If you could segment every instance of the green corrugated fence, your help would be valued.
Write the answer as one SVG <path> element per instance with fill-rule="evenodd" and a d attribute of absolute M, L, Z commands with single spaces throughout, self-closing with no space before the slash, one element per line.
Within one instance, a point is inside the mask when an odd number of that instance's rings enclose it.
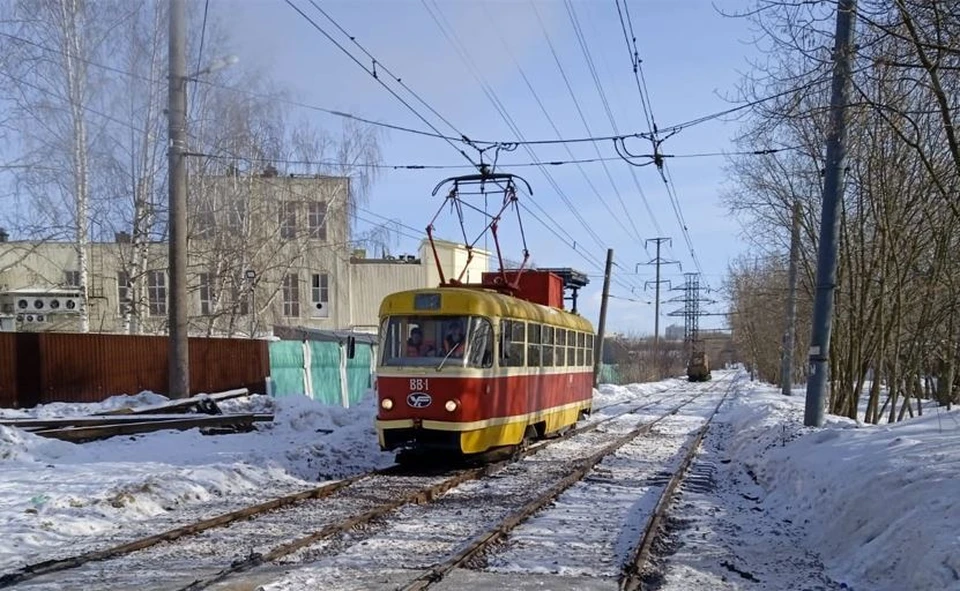
<path fill-rule="evenodd" d="M 600 370 L 599 383 L 617 384 L 617 385 L 621 384 L 621 378 L 618 366 L 615 364 L 602 364 Z"/>
<path fill-rule="evenodd" d="M 279 397 L 294 395 L 303 395 L 306 391 L 304 387 L 304 349 L 301 342 L 291 341 L 275 341 L 269 343 L 270 375 L 272 386 L 272 395 Z"/>
<path fill-rule="evenodd" d="M 321 341 L 299 341 L 283 340 L 270 342 L 269 346 L 272 395 L 278 397 L 294 395 L 306 395 L 323 403 L 348 407 L 362 399 L 372 386 L 373 366 L 373 348 L 371 344 L 356 342 L 354 359 L 348 359 L 346 355 L 346 345 L 335 342 Z"/>

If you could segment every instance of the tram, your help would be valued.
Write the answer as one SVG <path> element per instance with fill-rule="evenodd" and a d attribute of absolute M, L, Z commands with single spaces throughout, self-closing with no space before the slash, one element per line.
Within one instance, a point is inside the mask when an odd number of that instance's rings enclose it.
<path fill-rule="evenodd" d="M 591 323 L 576 312 L 576 293 L 589 282 L 585 274 L 569 269 L 503 269 L 482 274 L 480 283 L 468 284 L 445 278 L 437 257 L 441 280 L 439 287 L 404 291 L 388 295 L 381 303 L 376 387 L 379 407 L 376 422 L 379 444 L 383 451 L 399 450 L 398 458 L 442 455 L 471 456 L 497 450 L 512 450 L 528 441 L 562 433 L 591 411 L 593 387 L 594 331 Z M 455 178 L 452 199 L 461 185 L 476 181 L 492 183 L 495 176 L 507 186 L 503 209 L 489 223 L 500 256 L 495 224 L 516 196 L 510 193 L 512 175 L 479 175 Z M 564 309 L 566 290 L 572 291 L 573 310 Z M 433 221 L 426 229 L 432 244 Z"/>

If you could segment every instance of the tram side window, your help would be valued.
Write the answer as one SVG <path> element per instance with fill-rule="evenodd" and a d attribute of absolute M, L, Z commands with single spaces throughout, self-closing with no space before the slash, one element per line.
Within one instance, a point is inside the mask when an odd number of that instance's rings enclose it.
<path fill-rule="evenodd" d="M 471 326 L 469 331 L 468 362 L 468 366 L 486 368 L 492 367 L 493 363 L 493 337 L 491 323 L 486 318 L 473 317 L 471 320 Z"/>
<path fill-rule="evenodd" d="M 502 320 L 500 331 L 501 338 L 500 357 L 500 365 L 503 367 L 522 367 L 525 363 L 525 324 L 521 321 Z"/>
<path fill-rule="evenodd" d="M 541 367 L 541 325 L 534 323 L 527 323 L 527 367 Z"/>
<path fill-rule="evenodd" d="M 556 329 L 555 342 L 555 364 L 557 367 L 566 365 L 566 337 L 567 331 L 564 329 Z"/>
<path fill-rule="evenodd" d="M 577 338 L 577 366 L 585 366 L 585 333 L 578 333 Z"/>
<path fill-rule="evenodd" d="M 586 355 L 587 365 L 592 366 L 594 363 L 594 335 L 587 335 L 586 344 Z"/>
<path fill-rule="evenodd" d="M 554 335 L 555 329 L 551 326 L 543 326 L 541 331 L 542 335 L 542 367 L 552 367 L 554 364 Z"/>
<path fill-rule="evenodd" d="M 576 341 L 577 333 L 570 331 L 567 338 L 567 365 L 572 366 L 576 366 Z"/>

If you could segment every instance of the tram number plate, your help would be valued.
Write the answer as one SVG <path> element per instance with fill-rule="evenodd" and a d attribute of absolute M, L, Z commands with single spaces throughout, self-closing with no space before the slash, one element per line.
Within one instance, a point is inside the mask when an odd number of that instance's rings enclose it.
<path fill-rule="evenodd" d="M 428 384 L 429 380 L 425 378 L 415 378 L 409 380 L 410 390 L 414 392 L 426 392 L 428 389 Z"/>

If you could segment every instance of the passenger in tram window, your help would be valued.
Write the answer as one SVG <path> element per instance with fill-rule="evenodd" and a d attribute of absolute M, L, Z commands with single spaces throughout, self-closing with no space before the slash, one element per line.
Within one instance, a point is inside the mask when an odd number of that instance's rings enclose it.
<path fill-rule="evenodd" d="M 432 344 L 424 343 L 422 331 L 420 327 L 414 327 L 411 331 L 410 337 L 407 341 L 407 357 L 423 357 L 435 355 L 435 348 Z"/>
<path fill-rule="evenodd" d="M 464 331 L 460 320 L 453 320 L 448 323 L 447 327 L 447 331 L 443 341 L 443 353 L 452 357 L 459 357 L 463 356 L 464 340 Z"/>

